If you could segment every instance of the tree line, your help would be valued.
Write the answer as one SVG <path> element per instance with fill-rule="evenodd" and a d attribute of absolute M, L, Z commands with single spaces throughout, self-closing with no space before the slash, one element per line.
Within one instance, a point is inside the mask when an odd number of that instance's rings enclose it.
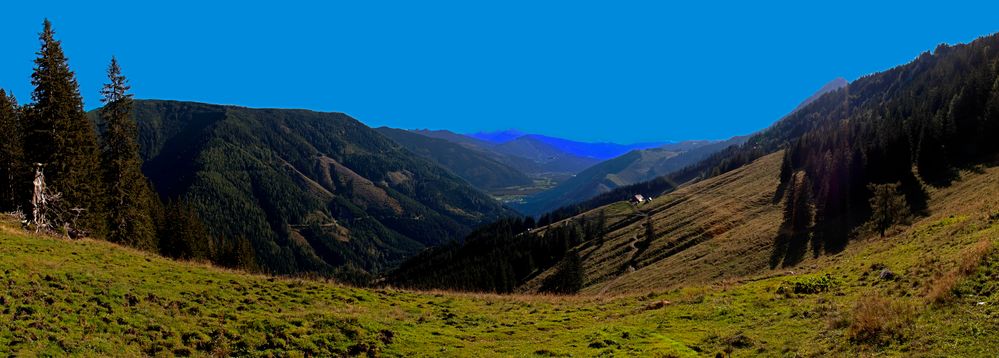
<path fill-rule="evenodd" d="M 595 218 L 579 218 L 550 225 L 540 230 L 537 222 L 531 217 L 502 219 L 477 229 L 462 242 L 457 242 L 429 249 L 404 263 L 387 277 L 387 284 L 422 289 L 443 289 L 485 292 L 508 293 L 550 269 L 554 269 L 552 274 L 541 281 L 540 291 L 563 294 L 575 293 L 584 286 L 585 276 L 578 250 L 581 244 L 599 244 L 603 239 L 606 229 L 604 216 L 600 215 Z"/>
<path fill-rule="evenodd" d="M 85 111 L 78 83 L 49 20 L 45 20 L 39 37 L 40 47 L 35 60 L 31 83 L 34 87 L 29 104 L 20 105 L 11 93 L 0 88 L 0 132 L 6 136 L 0 143 L 0 212 L 18 212 L 30 222 L 36 170 L 43 171 L 47 193 L 51 193 L 52 231 L 64 231 L 67 224 L 88 236 L 178 258 L 213 261 L 227 266 L 254 268 L 252 249 L 246 240 L 212 237 L 193 208 L 182 199 L 172 198 L 164 203 L 141 170 L 142 163 L 137 142 L 137 126 L 133 113 L 133 101 L 128 82 L 116 58 L 112 57 L 107 70 L 107 83 L 100 89 L 102 105 L 93 121 Z"/>
<path fill-rule="evenodd" d="M 780 175 L 781 182 L 778 196 L 784 198 L 784 222 L 777 238 L 771 264 L 794 265 L 811 248 L 814 255 L 841 250 L 853 236 L 865 233 L 884 235 L 895 225 L 907 223 L 913 216 L 925 213 L 927 196 L 925 188 L 946 186 L 956 179 L 958 170 L 996 161 L 999 144 L 999 76 L 999 37 L 992 35 L 965 45 L 940 45 L 932 53 L 924 53 L 911 63 L 859 79 L 843 90 L 826 95 L 792 121 L 820 123 L 820 127 L 803 134 L 787 146 Z"/>

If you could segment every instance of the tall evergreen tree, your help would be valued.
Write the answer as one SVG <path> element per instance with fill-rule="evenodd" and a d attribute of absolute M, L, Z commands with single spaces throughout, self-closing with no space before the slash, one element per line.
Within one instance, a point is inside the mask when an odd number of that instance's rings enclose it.
<path fill-rule="evenodd" d="M 23 134 L 19 108 L 13 95 L 8 95 L 4 90 L 0 88 L 0 131 L 5 137 L 0 143 L 0 211 L 11 211 L 17 209 L 22 204 L 20 199 L 26 198 L 26 194 L 20 192 L 28 183 L 23 174 L 26 167 L 23 161 Z"/>
<path fill-rule="evenodd" d="M 869 189 L 873 194 L 869 200 L 873 211 L 870 221 L 874 229 L 878 231 L 883 238 L 887 230 L 896 224 L 907 223 L 910 217 L 909 206 L 905 198 L 900 189 L 901 183 L 889 183 L 887 184 L 870 184 Z"/>
<path fill-rule="evenodd" d="M 101 152 L 106 192 L 108 229 L 106 238 L 111 241 L 145 249 L 157 249 L 156 230 L 153 218 L 154 208 L 158 200 L 154 195 L 147 178 L 141 172 L 142 161 L 139 155 L 137 140 L 137 127 L 132 115 L 132 95 L 127 93 L 130 88 L 125 77 L 121 73 L 117 60 L 113 56 L 107 72 L 109 81 L 101 90 L 103 106 L 100 110 L 101 121 L 104 126 L 104 139 Z"/>
<path fill-rule="evenodd" d="M 646 245 L 656 240 L 657 236 L 651 216 L 646 216 L 645 231 L 645 239 Z"/>
<path fill-rule="evenodd" d="M 32 94 L 33 102 L 26 113 L 25 132 L 25 151 L 27 163 L 44 163 L 48 187 L 54 191 L 62 193 L 59 210 L 63 220 L 72 220 L 72 208 L 84 209 L 76 225 L 97 236 L 103 236 L 105 232 L 104 212 L 101 197 L 103 193 L 96 130 L 84 111 L 78 84 L 62 50 L 60 41 L 56 40 L 50 22 L 45 19 L 43 30 L 40 35 L 41 47 L 37 55 L 31 81 L 35 88 Z"/>
<path fill-rule="evenodd" d="M 213 253 L 212 246 L 213 240 L 204 224 L 198 217 L 194 208 L 187 201 L 174 201 L 165 205 L 165 211 L 159 244 L 161 253 L 171 257 L 185 259 L 201 259 L 218 258 Z"/>
<path fill-rule="evenodd" d="M 811 184 L 806 174 L 800 171 L 789 175 L 789 181 L 785 189 L 784 197 L 783 220 L 774 243 L 771 255 L 770 264 L 772 268 L 780 264 L 787 266 L 792 266 L 798 263 L 806 251 L 810 238 L 810 232 L 815 215 L 813 198 L 811 196 Z M 812 243 L 816 246 L 821 243 Z"/>
<path fill-rule="evenodd" d="M 585 279 L 581 259 L 577 252 L 570 252 L 556 267 L 556 271 L 550 276 L 545 279 L 540 290 L 544 292 L 563 294 L 573 294 L 577 293 L 583 288 Z"/>

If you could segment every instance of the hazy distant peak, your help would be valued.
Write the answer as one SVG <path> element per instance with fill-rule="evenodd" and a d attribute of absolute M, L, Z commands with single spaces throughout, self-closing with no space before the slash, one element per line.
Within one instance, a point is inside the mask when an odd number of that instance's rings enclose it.
<path fill-rule="evenodd" d="M 837 77 L 823 86 L 820 90 L 820 92 L 827 92 L 847 86 L 849 83 L 845 78 L 841 77 Z"/>
<path fill-rule="evenodd" d="M 841 88 L 846 87 L 849 83 L 845 78 L 841 77 L 837 77 L 824 85 L 817 91 L 800 103 L 792 112 L 796 111 L 806 106 L 822 96 L 827 93 L 832 92 Z"/>

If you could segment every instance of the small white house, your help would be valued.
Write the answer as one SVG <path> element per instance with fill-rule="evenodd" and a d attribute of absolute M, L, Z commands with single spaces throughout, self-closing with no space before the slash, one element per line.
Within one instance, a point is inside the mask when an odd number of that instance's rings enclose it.
<path fill-rule="evenodd" d="M 634 195 L 631 201 L 634 203 L 642 203 L 646 201 L 646 200 L 643 195 L 639 194 L 635 194 L 637 195 Z"/>

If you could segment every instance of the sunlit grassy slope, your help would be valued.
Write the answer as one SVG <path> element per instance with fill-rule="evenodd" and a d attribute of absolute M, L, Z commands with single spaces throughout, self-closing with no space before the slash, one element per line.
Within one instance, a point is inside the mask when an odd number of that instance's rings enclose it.
<path fill-rule="evenodd" d="M 731 352 L 733 356 L 892 355 L 991 356 L 999 343 L 999 257 L 993 248 L 999 240 L 999 167 L 966 174 L 951 187 L 930 192 L 930 215 L 884 238 L 876 237 L 852 242 L 843 253 L 807 259 L 795 268 L 772 270 L 768 267 L 770 221 L 778 220 L 768 192 L 754 192 L 750 186 L 777 182 L 767 174 L 777 161 L 770 156 L 746 168 L 657 199 L 645 209 L 663 236 L 683 237 L 687 226 L 698 225 L 718 233 L 674 255 L 663 256 L 663 244 L 653 243 L 636 259 L 622 262 L 638 265 L 633 273 L 607 276 L 578 297 L 506 296 L 352 288 L 326 282 L 268 277 L 228 271 L 193 263 L 178 262 L 96 241 L 75 241 L 25 234 L 8 221 L 0 224 L 0 353 L 20 355 L 136 356 L 140 355 L 447 356 L 710 356 Z M 625 229 L 586 256 L 620 267 L 631 229 Z M 590 264 L 586 275 L 600 277 L 604 270 Z M 609 208 L 625 214 L 632 209 L 619 203 Z"/>
<path fill-rule="evenodd" d="M 674 192 L 656 198 L 651 202 L 636 205 L 622 202 L 595 209 L 581 215 L 593 219 L 602 211 L 607 218 L 609 230 L 603 242 L 595 241 L 582 243 L 578 248 L 586 272 L 584 294 L 600 294 L 639 293 L 685 286 L 785 274 L 788 268 L 771 268 L 769 262 L 774 240 L 781 222 L 783 203 L 775 196 L 783 151 L 764 157 L 746 166 L 710 179 L 683 186 Z M 850 257 L 872 244 L 897 245 L 924 241 L 910 239 L 922 226 L 932 224 L 952 215 L 978 216 L 999 210 L 999 168 L 981 168 L 973 172 L 965 172 L 962 179 L 949 187 L 937 189 L 930 187 L 929 216 L 917 219 L 911 227 L 896 228 L 891 236 L 883 240 L 863 238 L 850 244 L 845 252 L 829 257 L 807 257 L 793 271 L 801 271 L 833 264 L 837 260 Z M 931 239 L 951 245 L 967 244 L 960 237 L 946 233 L 934 233 Z M 533 292 L 550 272 L 541 274 L 521 288 L 520 292 Z M 925 248 L 927 254 L 937 254 L 946 248 L 931 246 Z M 651 240 L 646 226 L 650 221 L 653 227 Z"/>

